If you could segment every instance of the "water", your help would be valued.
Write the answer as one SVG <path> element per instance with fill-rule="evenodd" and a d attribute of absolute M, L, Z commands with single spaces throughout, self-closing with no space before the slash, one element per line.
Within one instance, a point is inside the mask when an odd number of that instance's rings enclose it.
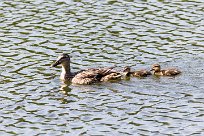
<path fill-rule="evenodd" d="M 153 0 L 148 2 L 144 1 L 134 1 L 130 0 L 122 1 L 107 0 L 101 1 L 66 0 L 62 1 L 58 0 L 25 0 L 13 0 L 15 1 L 1 0 L 0 5 L 0 57 L 0 116 L 0 135 L 37 135 L 106 135 L 200 135 L 204 135 L 204 91 L 204 72 L 203 68 L 204 52 L 204 32 L 203 11 L 204 5 L 202 1 L 161 1 Z M 106 67 L 116 65 L 120 67 L 127 66 L 132 66 L 133 69 L 144 68 L 149 69 L 152 64 L 159 63 L 164 67 L 176 67 L 182 70 L 182 74 L 174 78 L 170 77 L 162 77 L 158 78 L 153 76 L 141 79 L 136 78 L 112 83 L 105 83 L 87 86 L 82 85 L 78 86 L 64 83 L 59 80 L 60 68 L 50 68 L 50 66 L 61 52 L 70 53 L 72 62 L 72 70 L 76 71 L 80 69 L 102 66 Z"/>

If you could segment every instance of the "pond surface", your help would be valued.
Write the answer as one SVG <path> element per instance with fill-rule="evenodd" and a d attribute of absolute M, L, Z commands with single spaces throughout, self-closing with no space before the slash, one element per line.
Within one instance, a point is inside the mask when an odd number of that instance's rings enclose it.
<path fill-rule="evenodd" d="M 65 136 L 84 135 L 102 135 L 107 136 L 130 135 L 194 135 L 199 136 L 204 134 L 204 71 L 203 67 L 204 57 L 204 3 L 200 0 L 193 1 L 179 0 L 168 1 L 158 0 L 143 1 L 123 0 L 74 0 L 34 0 L 1 0 L 0 5 L 0 99 L 0 136 L 18 135 L 25 136 L 32 135 Z M 156 77 L 152 76 L 140 79 L 134 78 L 112 83 L 104 83 L 87 86 L 66 84 L 59 80 L 61 68 L 51 68 L 50 66 L 62 52 L 70 54 L 72 62 L 71 66 L 73 71 L 95 67 L 106 67 L 115 65 L 119 67 L 130 66 L 134 69 L 145 68 L 149 69 L 152 64 L 159 63 L 164 67 L 175 67 L 182 70 L 182 74 L 175 77 Z"/>

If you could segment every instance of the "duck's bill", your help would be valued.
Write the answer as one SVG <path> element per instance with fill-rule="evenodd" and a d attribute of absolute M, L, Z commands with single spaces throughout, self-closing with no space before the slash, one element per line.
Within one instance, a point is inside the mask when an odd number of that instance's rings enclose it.
<path fill-rule="evenodd" d="M 55 67 L 59 65 L 60 63 L 60 61 L 57 61 L 51 65 L 51 67 Z"/>

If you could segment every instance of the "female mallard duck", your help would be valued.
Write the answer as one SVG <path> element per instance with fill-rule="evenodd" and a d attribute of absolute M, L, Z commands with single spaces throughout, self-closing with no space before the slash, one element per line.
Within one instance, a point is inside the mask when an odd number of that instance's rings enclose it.
<path fill-rule="evenodd" d="M 140 77 L 145 77 L 152 74 L 151 73 L 151 72 L 147 70 L 143 69 L 135 71 L 131 71 L 130 67 L 126 66 L 128 67 L 125 67 L 123 71 L 126 76 Z"/>
<path fill-rule="evenodd" d="M 50 66 L 55 67 L 61 64 L 62 68 L 62 72 L 60 76 L 60 79 L 66 81 L 66 80 L 70 80 L 72 83 L 77 84 L 91 84 L 96 82 L 112 80 L 118 79 L 122 76 L 118 73 L 111 70 L 115 67 L 105 68 L 95 68 L 84 70 L 74 73 L 71 72 L 70 67 L 70 58 L 68 54 L 63 54 L 61 55 L 60 55 L 55 63 Z"/>
<path fill-rule="evenodd" d="M 152 66 L 151 72 L 152 70 L 153 72 L 153 74 L 159 76 L 172 76 L 177 75 L 181 73 L 182 72 L 175 68 L 172 68 L 161 70 L 161 68 L 159 64 L 155 64 L 153 65 Z"/>

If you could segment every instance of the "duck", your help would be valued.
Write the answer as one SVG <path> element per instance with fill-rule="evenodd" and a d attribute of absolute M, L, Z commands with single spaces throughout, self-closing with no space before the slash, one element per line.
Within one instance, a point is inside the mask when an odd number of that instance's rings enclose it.
<path fill-rule="evenodd" d="M 153 64 L 152 67 L 151 71 L 153 71 L 153 75 L 160 76 L 173 76 L 177 75 L 181 73 L 181 71 L 175 68 L 170 68 L 161 70 L 161 66 L 158 64 Z"/>
<path fill-rule="evenodd" d="M 51 66 L 54 67 L 58 67 L 56 66 L 61 65 L 62 69 L 61 76 L 60 74 L 60 79 L 64 81 L 70 81 L 74 84 L 92 84 L 98 82 L 102 82 L 119 79 L 121 78 L 121 76 L 119 72 L 113 71 L 113 68 L 115 68 L 115 66 L 106 68 L 91 68 L 86 70 L 82 70 L 74 73 L 72 71 L 71 73 L 70 62 L 70 57 L 68 54 L 64 53 L 63 52 Z"/>
<path fill-rule="evenodd" d="M 147 70 L 143 69 L 137 70 L 135 71 L 131 71 L 131 68 L 128 66 L 126 66 L 123 71 L 123 72 L 126 77 L 131 77 L 129 76 L 136 77 L 148 77 L 146 76 L 151 75 L 151 72 Z"/>

